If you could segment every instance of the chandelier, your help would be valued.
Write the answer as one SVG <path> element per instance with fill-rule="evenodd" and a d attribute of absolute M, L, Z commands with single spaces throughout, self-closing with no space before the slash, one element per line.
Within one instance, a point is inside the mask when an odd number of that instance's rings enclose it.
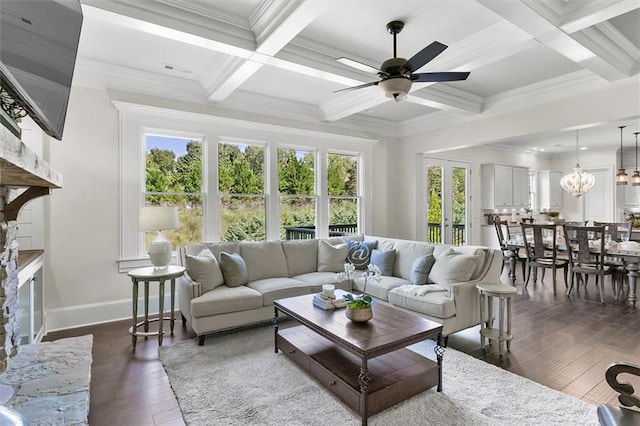
<path fill-rule="evenodd" d="M 564 190 L 575 197 L 579 197 L 593 187 L 595 183 L 595 179 L 594 176 L 586 172 L 581 169 L 578 160 L 579 147 L 578 130 L 576 130 L 576 166 L 572 172 L 562 177 L 560 181 L 560 184 Z"/>

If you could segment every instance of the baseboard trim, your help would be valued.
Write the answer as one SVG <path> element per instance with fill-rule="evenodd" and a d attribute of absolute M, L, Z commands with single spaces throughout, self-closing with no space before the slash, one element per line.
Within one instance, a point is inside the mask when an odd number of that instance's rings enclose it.
<path fill-rule="evenodd" d="M 132 304 L 130 299 L 90 304 L 50 309 L 46 311 L 45 322 L 45 333 L 58 331 L 124 320 L 131 320 L 132 314 Z M 149 315 L 157 315 L 159 310 L 159 298 L 157 295 L 149 297 Z M 144 300 L 141 298 L 138 303 L 138 316 L 144 315 Z M 169 312 L 170 308 L 170 296 L 166 294 L 164 304 L 165 312 Z M 176 316 L 178 309 L 177 296 L 176 297 L 175 304 Z"/>

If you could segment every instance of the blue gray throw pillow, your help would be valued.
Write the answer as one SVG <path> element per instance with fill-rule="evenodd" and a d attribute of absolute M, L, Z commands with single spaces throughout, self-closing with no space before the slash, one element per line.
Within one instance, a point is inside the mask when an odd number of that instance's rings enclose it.
<path fill-rule="evenodd" d="M 370 261 L 371 254 L 373 250 L 377 247 L 377 241 L 369 242 L 362 242 L 347 240 L 346 242 L 348 247 L 347 262 L 352 263 L 356 269 L 362 270 L 366 269 Z"/>
<path fill-rule="evenodd" d="M 424 285 L 429 283 L 429 274 L 432 268 L 435 263 L 435 257 L 431 254 L 429 255 L 421 256 L 414 261 L 412 265 L 410 277 L 410 281 L 414 284 L 419 285 Z"/>
<path fill-rule="evenodd" d="M 238 253 L 232 253 L 220 252 L 220 268 L 224 277 L 225 284 L 229 287 L 236 287 L 248 284 L 248 272 L 246 264 L 243 258 Z"/>
<path fill-rule="evenodd" d="M 370 263 L 379 267 L 383 276 L 392 276 L 395 262 L 396 254 L 396 250 L 387 250 L 383 251 L 375 249 L 372 252 L 370 259 Z"/>

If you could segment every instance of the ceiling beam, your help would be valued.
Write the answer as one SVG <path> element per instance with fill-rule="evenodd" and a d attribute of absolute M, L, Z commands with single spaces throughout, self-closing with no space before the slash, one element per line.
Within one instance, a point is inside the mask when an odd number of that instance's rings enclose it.
<path fill-rule="evenodd" d="M 590 2 L 581 7 L 563 15 L 555 12 L 545 3 L 538 0 L 527 0 L 506 2 L 499 0 L 476 0 L 481 4 L 538 40 L 582 67 L 589 70 L 608 81 L 613 81 L 628 77 L 631 67 L 620 65 L 626 62 L 625 57 L 620 58 L 612 49 L 617 43 L 604 33 L 596 31 L 591 27 L 585 27 L 586 23 L 593 22 L 598 23 L 605 19 L 611 18 L 613 13 L 624 13 L 630 7 L 606 7 Z M 577 30 L 570 35 L 567 28 Z M 563 18 L 567 21 L 567 26 L 562 26 Z M 622 49 L 617 49 L 619 54 Z"/>
<path fill-rule="evenodd" d="M 254 53 L 245 60 L 237 62 L 230 72 L 223 74 L 213 74 L 220 76 L 219 80 L 208 79 L 206 87 L 209 91 L 208 97 L 210 101 L 219 102 L 224 100 L 272 58 L 310 23 L 328 6 L 326 2 L 305 1 L 301 2 L 283 2 L 271 0 L 263 3 L 259 9 L 250 20 L 250 25 L 256 36 L 257 46 Z"/>

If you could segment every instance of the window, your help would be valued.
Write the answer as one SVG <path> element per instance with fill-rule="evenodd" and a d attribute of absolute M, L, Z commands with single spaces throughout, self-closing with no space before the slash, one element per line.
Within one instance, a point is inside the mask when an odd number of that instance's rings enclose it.
<path fill-rule="evenodd" d="M 316 196 L 315 152 L 285 148 L 278 148 L 278 187 L 280 202 L 280 239 L 302 239 L 315 237 L 317 194 Z"/>
<path fill-rule="evenodd" d="M 358 168 L 358 155 L 328 153 L 327 178 L 327 189 L 329 205 L 329 236 L 334 232 L 340 233 L 345 232 L 358 232 L 358 223 L 360 199 L 359 195 Z"/>
<path fill-rule="evenodd" d="M 351 225 L 343 232 L 370 231 L 372 198 L 371 179 L 371 164 L 374 140 L 369 139 L 227 118 L 137 104 L 115 99 L 113 103 L 119 111 L 120 126 L 119 155 L 120 226 L 118 264 L 120 272 L 149 265 L 145 235 L 138 230 L 139 209 L 146 204 L 172 204 L 180 207 L 181 229 L 170 234 L 175 248 L 191 241 L 258 240 L 275 240 L 286 236 L 284 229 L 289 224 L 316 227 L 315 237 L 326 237 L 338 225 Z M 309 183 L 309 176 L 313 176 L 313 187 Z"/>
<path fill-rule="evenodd" d="M 264 188 L 264 147 L 261 146 L 222 142 L 218 146 L 218 182 L 220 198 L 221 224 L 221 240 L 226 241 L 232 241 L 245 240 L 258 241 L 266 239 L 266 198 Z"/>
<path fill-rule="evenodd" d="M 180 229 L 176 230 L 165 231 L 165 236 L 171 241 L 173 249 L 190 242 L 202 241 L 203 235 L 203 203 L 202 142 L 198 140 L 149 134 L 145 134 L 145 206 L 178 206 Z M 145 248 L 156 235 L 152 232 L 147 232 L 145 236 Z"/>

